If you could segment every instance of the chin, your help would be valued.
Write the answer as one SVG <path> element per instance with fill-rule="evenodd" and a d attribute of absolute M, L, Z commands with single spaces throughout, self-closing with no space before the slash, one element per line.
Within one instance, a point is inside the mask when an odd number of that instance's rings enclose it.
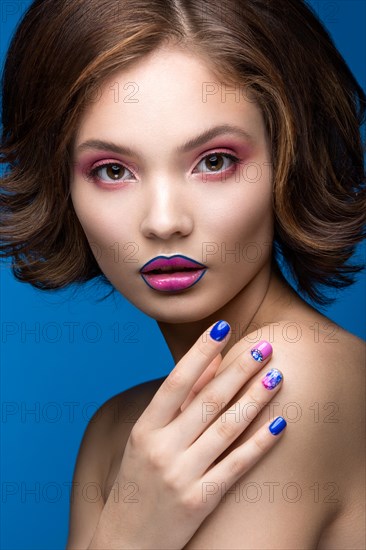
<path fill-rule="evenodd" d="M 214 315 L 222 309 L 236 294 L 233 288 L 229 294 L 227 287 L 222 289 L 222 286 L 216 285 L 215 291 L 212 285 L 205 288 L 197 284 L 197 288 L 192 288 L 179 292 L 163 292 L 151 291 L 147 288 L 137 289 L 132 293 L 130 287 L 128 292 L 123 292 L 123 289 L 116 286 L 117 290 L 132 304 L 139 310 L 157 321 L 172 324 L 196 322 Z"/>
<path fill-rule="evenodd" d="M 164 301 L 159 303 L 153 304 L 151 299 L 148 304 L 145 302 L 132 302 L 139 310 L 157 321 L 174 324 L 183 323 L 187 323 L 199 321 L 215 313 L 217 308 L 212 308 L 212 300 L 200 300 L 200 304 L 197 299 L 198 298 L 188 299 L 181 294 L 178 302 L 176 296 L 165 297 Z"/>
<path fill-rule="evenodd" d="M 156 321 L 174 324 L 183 323 L 187 323 L 197 321 L 207 316 L 206 315 L 197 310 L 193 311 L 184 307 L 179 308 L 171 308 L 173 307 L 154 309 L 156 308 L 147 308 L 142 306 L 137 308 L 150 317 L 156 320 Z"/>
<path fill-rule="evenodd" d="M 197 311 L 193 312 L 182 311 L 181 314 L 177 314 L 176 312 L 173 314 L 166 313 L 165 316 L 161 311 L 156 314 L 149 315 L 157 321 L 172 324 L 190 323 L 194 322 L 199 321 L 207 317 L 211 312 L 207 314 L 201 314 Z"/>

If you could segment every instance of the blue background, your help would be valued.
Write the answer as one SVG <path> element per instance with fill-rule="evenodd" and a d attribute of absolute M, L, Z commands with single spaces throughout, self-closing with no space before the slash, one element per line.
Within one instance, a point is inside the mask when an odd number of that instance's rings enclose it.
<path fill-rule="evenodd" d="M 2 518 L 1 548 L 5 550 L 51 550 L 64 548 L 67 540 L 69 504 L 69 487 L 81 438 L 89 420 L 97 408 L 112 396 L 139 383 L 166 375 L 175 366 L 155 321 L 139 311 L 119 295 L 100 303 L 95 300 L 106 292 L 90 284 L 74 296 L 70 290 L 58 292 L 43 292 L 15 280 L 7 264 L 1 264 L 1 389 L 2 411 L 1 434 L 2 451 L 1 456 Z M 329 1 L 311 1 L 361 85 L 365 89 L 366 45 L 366 6 L 364 0 L 347 0 Z M 365 275 L 360 275 L 357 283 L 349 289 L 341 292 L 335 305 L 323 310 L 326 315 L 352 333 L 365 339 L 366 303 Z M 7 2 L 3 0 L 0 5 L 1 15 L 1 59 L 3 59 L 16 24 L 31 2 Z M 364 261 L 366 246 L 361 246 L 358 253 Z"/>

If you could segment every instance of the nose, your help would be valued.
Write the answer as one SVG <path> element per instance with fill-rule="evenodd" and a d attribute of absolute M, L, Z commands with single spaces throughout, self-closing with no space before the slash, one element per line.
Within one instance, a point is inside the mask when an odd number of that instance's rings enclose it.
<path fill-rule="evenodd" d="M 186 190 L 184 183 L 172 183 L 172 181 L 162 181 L 161 179 L 150 186 L 146 192 L 145 202 L 141 218 L 140 230 L 146 238 L 156 238 L 164 240 L 168 240 L 174 237 L 183 237 L 188 235 L 193 229 L 193 222 L 191 202 Z"/>

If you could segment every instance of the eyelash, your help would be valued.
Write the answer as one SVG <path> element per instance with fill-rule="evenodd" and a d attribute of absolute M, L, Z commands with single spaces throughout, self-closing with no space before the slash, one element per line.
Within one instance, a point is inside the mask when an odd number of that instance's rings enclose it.
<path fill-rule="evenodd" d="M 105 184 L 109 187 L 113 186 L 113 182 L 111 179 L 112 185 L 103 180 L 96 175 L 102 169 L 106 168 L 110 166 L 120 166 L 132 173 L 126 166 L 121 163 L 117 162 L 109 162 L 102 164 L 98 165 L 88 172 L 88 178 L 95 182 L 100 182 Z M 224 152 L 218 151 L 214 151 L 208 154 L 201 158 L 197 165 L 198 165 L 206 159 L 216 155 L 224 157 L 232 161 L 234 166 L 241 163 L 241 159 L 240 159 L 234 155 Z M 209 174 L 222 174 L 226 172 L 229 168 L 224 169 L 226 170 L 212 171 L 203 171 L 202 173 L 206 175 Z M 114 180 L 114 183 L 118 184 L 129 181 L 127 178 L 123 180 Z"/>

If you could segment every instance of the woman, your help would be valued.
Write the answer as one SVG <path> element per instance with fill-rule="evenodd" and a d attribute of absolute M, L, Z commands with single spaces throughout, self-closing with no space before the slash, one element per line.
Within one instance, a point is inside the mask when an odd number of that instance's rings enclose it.
<path fill-rule="evenodd" d="M 348 262 L 364 233 L 365 211 L 363 152 L 359 128 L 365 114 L 365 96 L 318 20 L 302 1 L 167 2 L 153 1 L 96 2 L 55 0 L 33 3 L 9 48 L 4 80 L 2 157 L 12 168 L 3 180 L 3 253 L 14 258 L 15 276 L 42 289 L 55 289 L 101 276 L 142 311 L 156 319 L 177 365 L 168 377 L 137 386 L 107 402 L 87 430 L 80 449 L 73 481 L 81 486 L 92 480 L 103 485 L 104 503 L 85 502 L 77 489 L 71 507 L 68 548 L 358 548 L 364 547 L 362 434 L 364 343 L 336 325 L 329 330 L 329 320 L 304 301 L 286 282 L 278 266 L 282 254 L 301 291 L 316 303 L 325 303 L 324 287 L 343 287 L 351 284 L 361 267 Z M 115 408 L 131 399 L 138 403 L 140 415 L 133 428 L 113 421 Z M 276 445 L 286 423 L 282 416 L 292 419 L 291 431 Z"/>

